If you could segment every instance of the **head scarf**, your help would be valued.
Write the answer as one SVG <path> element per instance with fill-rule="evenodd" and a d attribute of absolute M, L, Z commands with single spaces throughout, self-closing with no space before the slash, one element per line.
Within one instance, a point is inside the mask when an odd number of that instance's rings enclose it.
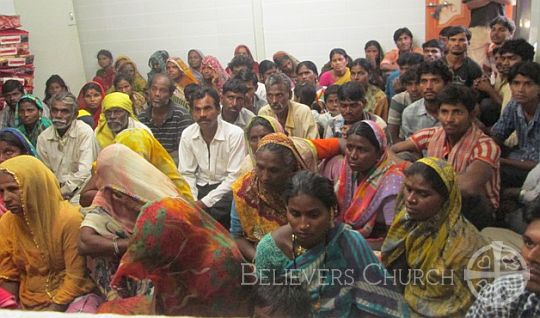
<path fill-rule="evenodd" d="M 127 94 L 119 92 L 114 92 L 105 96 L 102 102 L 102 111 L 97 127 L 95 131 L 97 140 L 101 149 L 113 143 L 114 135 L 107 124 L 107 120 L 105 116 L 105 112 L 113 108 L 119 108 L 127 112 L 132 120 L 138 121 L 138 120 L 133 111 L 132 103 L 130 98 Z"/>
<path fill-rule="evenodd" d="M 94 127 L 91 127 L 95 129 L 99 121 L 102 110 L 102 106 L 100 105 L 96 111 L 92 114 L 92 112 L 88 107 L 84 99 L 85 90 L 81 89 L 77 98 L 77 102 L 79 106 L 79 108 L 83 110 L 86 110 L 93 115 L 91 115 L 94 121 Z M 92 83 L 97 85 L 99 89 L 98 93 L 101 95 L 102 99 L 101 103 L 103 103 L 103 99 L 105 96 L 105 91 L 102 85 L 96 81 L 92 81 L 87 83 L 82 87 L 84 88 L 87 84 Z"/>
<path fill-rule="evenodd" d="M 148 81 L 151 81 L 152 77 L 157 73 L 165 73 L 166 71 L 166 62 L 169 57 L 169 55 L 167 51 L 163 50 L 158 50 L 151 55 L 148 62 L 148 66 L 149 66 L 151 70 L 147 73 L 148 79 Z M 159 69 L 158 71 L 154 70 L 152 66 L 155 62 L 159 64 Z"/>
<path fill-rule="evenodd" d="M 369 237 L 373 229 L 378 215 L 376 209 L 368 209 L 376 194 L 383 195 L 386 197 L 397 194 L 403 178 L 403 174 L 400 167 L 396 166 L 388 159 L 386 135 L 381 127 L 373 121 L 367 120 L 363 120 L 372 130 L 377 140 L 381 155 L 367 175 L 358 185 L 355 191 L 355 185 L 357 181 L 347 159 L 343 160 L 336 188 L 336 192 L 341 213 L 340 216 L 344 222 L 351 225 L 365 237 Z M 351 132 L 349 129 L 349 137 Z"/>
<path fill-rule="evenodd" d="M 200 56 L 201 60 L 202 62 L 202 60 L 205 56 L 202 52 L 201 50 L 195 49 L 190 49 L 188 52 L 188 56 L 189 58 L 189 54 L 192 52 L 195 52 Z M 194 69 L 192 68 L 191 68 L 192 70 Z"/>
<path fill-rule="evenodd" d="M 417 161 L 432 168 L 443 181 L 449 194 L 448 199 L 444 202 L 440 211 L 428 220 L 418 221 L 411 219 L 406 210 L 403 190 L 397 198 L 397 214 L 382 247 L 382 262 L 388 268 L 394 268 L 401 258 L 405 258 L 408 267 L 415 270 L 421 270 L 425 273 L 430 273 L 430 278 L 423 278 L 423 284 L 417 283 L 408 284 L 405 288 L 404 295 L 407 302 L 412 309 L 424 316 L 445 316 L 456 315 L 463 316 L 474 300 L 473 296 L 463 276 L 463 270 L 467 268 L 472 255 L 486 245 L 476 228 L 461 215 L 461 194 L 458 186 L 456 174 L 453 167 L 440 158 L 428 157 Z M 451 288 L 440 284 L 433 284 L 424 280 L 441 282 L 441 275 L 453 276 L 453 284 Z M 484 256 L 479 254 L 478 261 L 484 260 Z M 486 256 L 491 257 L 490 251 L 486 251 Z"/>
<path fill-rule="evenodd" d="M 114 65 L 115 71 L 118 74 L 123 67 L 128 64 L 132 65 L 135 71 L 135 75 L 133 79 L 133 90 L 139 92 L 139 93 L 143 93 L 147 83 L 138 70 L 137 66 L 129 57 L 125 56 L 119 56 L 116 60 Z"/>
<path fill-rule="evenodd" d="M 303 158 L 300 153 L 295 146 L 294 142 L 286 135 L 283 133 L 273 133 L 268 135 L 267 135 L 260 140 L 257 148 L 258 150 L 265 145 L 270 144 L 277 144 L 285 147 L 289 149 L 293 154 L 297 161 L 297 163 L 300 169 L 304 169 L 309 170 L 308 166 Z"/>
<path fill-rule="evenodd" d="M 122 144 L 126 146 L 143 157 L 155 167 L 168 177 L 175 185 L 178 192 L 186 199 L 191 201 L 193 198 L 191 190 L 185 179 L 181 176 L 172 158 L 158 140 L 150 134 L 147 130 L 139 128 L 133 128 L 131 129 L 125 129 L 117 135 L 114 140 L 115 143 Z"/>
<path fill-rule="evenodd" d="M 47 128 L 52 125 L 51 120 L 43 116 L 43 105 L 41 101 L 36 97 L 30 94 L 24 94 L 21 98 L 16 105 L 15 118 L 15 124 L 18 130 L 22 132 L 30 141 L 32 145 L 36 145 L 38 135 Z M 39 109 L 40 115 L 37 121 L 31 131 L 27 131 L 26 127 L 21 121 L 19 115 L 19 108 L 21 101 L 26 101 L 24 100 L 29 100 L 33 101 L 35 106 Z"/>
<path fill-rule="evenodd" d="M 227 231 L 209 215 L 192 204 L 180 198 L 167 198 L 145 205 L 136 223 L 135 230 L 129 246 L 110 285 L 118 286 L 124 278 L 150 279 L 155 288 L 152 300 L 142 296 L 116 300 L 105 304 L 98 311 L 128 314 L 143 313 L 186 316 L 247 316 L 248 298 L 242 285 L 242 256 L 235 242 Z M 155 312 L 158 303 L 163 311 Z"/>
<path fill-rule="evenodd" d="M 126 231 L 132 232 L 134 224 L 130 220 L 124 219 L 115 212 L 112 205 L 111 191 L 107 191 L 112 189 L 123 193 L 144 202 L 147 202 L 166 197 L 175 197 L 179 196 L 175 186 L 171 180 L 141 156 L 122 144 L 114 144 L 107 147 L 100 152 L 97 159 L 96 164 L 97 185 L 99 190 L 94 199 L 92 205 L 101 207 L 120 223 L 124 226 Z"/>
<path fill-rule="evenodd" d="M 65 227 L 70 226 L 78 227 L 82 219 L 78 208 L 65 201 L 62 197 L 59 184 L 54 174 L 38 159 L 32 156 L 22 155 L 7 160 L 0 164 L 0 171 L 11 175 L 19 185 L 19 189 L 22 211 L 22 215 L 6 214 L 0 219 L 2 234 L 16 239 L 17 245 L 6 249 L 4 242 L 0 245 L 0 270 L 4 277 L 15 277 L 20 280 L 19 295 L 24 308 L 42 308 L 52 303 L 51 296 L 57 303 L 66 304 L 75 298 L 89 292 L 95 285 L 84 275 L 83 264 L 84 260 L 73 251 L 65 250 Z M 31 269 L 32 273 L 21 273 L 17 266 L 22 266 Z M 12 264 L 15 258 L 20 262 L 27 262 L 17 265 Z M 69 265 L 69 275 L 65 274 Z M 69 259 L 69 264 L 64 263 Z"/>
<path fill-rule="evenodd" d="M 18 129 L 12 128 L 2 128 L 4 129 L 0 129 L 0 134 L 5 133 L 9 133 L 15 136 L 19 142 L 22 147 L 24 148 L 26 156 L 27 155 L 29 155 L 34 157 L 38 157 L 37 152 L 35 148 L 32 144 L 26 137 L 25 135 L 21 133 Z"/>
<path fill-rule="evenodd" d="M 198 84 L 198 82 L 196 78 L 193 74 L 190 68 L 181 58 L 177 57 L 172 57 L 167 60 L 167 63 L 171 63 L 175 65 L 180 71 L 183 75 L 181 78 L 179 83 L 175 83 L 182 89 L 186 86 L 193 83 Z"/>
<path fill-rule="evenodd" d="M 247 146 L 248 144 L 249 146 L 249 137 L 250 131 L 254 126 L 255 121 L 257 118 L 261 118 L 269 122 L 270 126 L 273 128 L 272 133 L 285 133 L 284 129 L 283 128 L 279 122 L 275 117 L 263 115 L 259 115 L 261 116 L 256 116 L 252 117 L 250 121 L 246 127 L 244 133 L 244 138 Z M 255 165 L 255 159 L 253 151 L 250 146 L 249 148 L 248 146 L 248 154 L 251 159 L 254 167 Z"/>
<path fill-rule="evenodd" d="M 241 44 L 237 46 L 234 51 L 234 56 L 237 56 L 240 49 L 243 48 L 247 51 L 249 57 L 255 62 L 255 60 L 252 54 L 250 49 L 245 45 L 243 44 Z"/>
<path fill-rule="evenodd" d="M 225 82 L 229 79 L 229 75 L 227 74 L 217 58 L 213 56 L 208 55 L 203 58 L 202 63 L 202 67 L 209 67 L 214 71 L 214 75 L 212 80 L 212 84 L 217 91 L 220 92 Z"/>

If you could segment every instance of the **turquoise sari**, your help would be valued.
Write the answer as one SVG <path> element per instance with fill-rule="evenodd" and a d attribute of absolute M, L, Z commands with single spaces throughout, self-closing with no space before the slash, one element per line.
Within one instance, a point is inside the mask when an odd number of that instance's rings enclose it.
<path fill-rule="evenodd" d="M 339 224 L 329 232 L 326 244 L 322 243 L 292 260 L 287 257 L 276 244 L 270 233 L 263 237 L 257 247 L 255 262 L 260 282 L 264 283 L 264 279 L 273 279 L 268 275 L 277 275 L 287 277 L 286 281 L 294 283 L 302 282 L 306 286 L 312 300 L 313 305 L 314 317 L 357 317 L 362 311 L 381 317 L 409 317 L 409 309 L 392 278 L 381 264 L 360 234 L 344 224 Z"/>

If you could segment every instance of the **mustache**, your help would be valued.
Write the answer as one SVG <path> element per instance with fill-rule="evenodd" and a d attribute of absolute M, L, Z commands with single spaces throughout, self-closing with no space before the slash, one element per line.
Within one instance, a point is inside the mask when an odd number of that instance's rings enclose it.
<path fill-rule="evenodd" d="M 68 123 L 66 122 L 68 121 L 64 120 L 53 119 L 52 121 L 53 125 L 65 125 Z"/>

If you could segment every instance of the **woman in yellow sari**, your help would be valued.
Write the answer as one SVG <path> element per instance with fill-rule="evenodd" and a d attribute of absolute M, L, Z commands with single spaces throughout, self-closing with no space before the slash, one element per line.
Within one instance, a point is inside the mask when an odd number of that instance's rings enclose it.
<path fill-rule="evenodd" d="M 321 74 L 319 80 L 319 84 L 322 86 L 327 87 L 331 85 L 343 85 L 351 80 L 351 73 L 348 67 L 348 56 L 345 50 L 339 48 L 335 48 L 331 50 L 329 57 L 332 69 Z"/>
<path fill-rule="evenodd" d="M 184 89 L 187 85 L 192 84 L 198 84 L 198 81 L 187 64 L 179 57 L 172 57 L 167 60 L 166 67 L 167 74 L 170 79 L 175 83 L 176 89 L 173 94 L 171 98 L 172 101 L 189 110 L 190 110 L 190 106 L 184 93 Z"/>
<path fill-rule="evenodd" d="M 382 262 L 390 272 L 396 274 L 400 269 L 399 280 L 404 286 L 404 297 L 413 312 L 420 316 L 439 317 L 463 317 L 474 301 L 474 297 L 468 285 L 478 287 L 479 279 L 466 279 L 465 270 L 477 271 L 490 269 L 493 262 L 491 248 L 478 255 L 474 255 L 487 244 L 473 225 L 461 215 L 461 196 L 455 172 L 451 166 L 441 159 L 430 157 L 418 160 L 405 171 L 405 180 L 402 190 L 397 199 L 397 213 L 382 247 Z M 488 268 L 482 265 L 484 261 Z"/>
<path fill-rule="evenodd" d="M 77 254 L 77 245 L 82 218 L 78 208 L 63 200 L 58 182 L 52 172 L 36 158 L 24 155 L 7 160 L 0 164 L 0 189 L 3 194 L 8 211 L 0 220 L 0 232 L 2 236 L 0 243 L 0 286 L 18 297 L 20 308 L 27 310 L 40 310 L 63 311 L 77 298 L 91 292 L 95 285 L 86 273 L 85 259 Z"/>
<path fill-rule="evenodd" d="M 144 95 L 144 91 L 146 87 L 147 83 L 138 70 L 136 65 L 131 59 L 126 56 L 121 56 L 116 58 L 115 65 L 116 74 L 120 73 L 127 75 L 131 79 L 133 83 L 133 87 L 134 91 L 138 92 Z M 110 92 L 114 91 L 113 86 L 107 91 Z"/>

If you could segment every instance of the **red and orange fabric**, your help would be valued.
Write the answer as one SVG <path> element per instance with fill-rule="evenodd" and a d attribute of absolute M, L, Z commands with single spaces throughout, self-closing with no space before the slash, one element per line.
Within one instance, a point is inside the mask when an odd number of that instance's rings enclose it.
<path fill-rule="evenodd" d="M 77 98 L 77 102 L 81 110 L 85 110 L 89 112 L 91 115 L 94 121 L 94 127 L 91 128 L 95 129 L 97 127 L 100 117 L 102 111 L 102 107 L 100 106 L 95 112 L 89 108 L 88 107 L 86 102 L 84 98 L 84 93 L 85 95 L 86 91 L 87 90 L 81 89 Z M 91 82 L 84 84 L 83 89 L 87 84 L 92 83 L 98 86 L 99 88 L 99 92 L 101 95 L 101 99 L 102 101 L 105 96 L 105 90 L 103 86 L 99 82 L 95 81 L 91 81 Z"/>
<path fill-rule="evenodd" d="M 248 316 L 248 296 L 242 288 L 242 265 L 243 259 L 234 241 L 228 232 L 208 214 L 181 198 L 166 198 L 145 206 L 137 221 L 131 243 L 123 257 L 111 285 L 118 286 L 126 279 L 150 279 L 154 286 L 154 295 L 138 296 L 110 301 L 100 307 L 99 313 L 185 315 L 192 316 Z"/>

